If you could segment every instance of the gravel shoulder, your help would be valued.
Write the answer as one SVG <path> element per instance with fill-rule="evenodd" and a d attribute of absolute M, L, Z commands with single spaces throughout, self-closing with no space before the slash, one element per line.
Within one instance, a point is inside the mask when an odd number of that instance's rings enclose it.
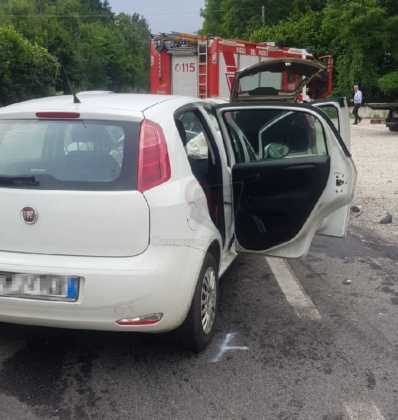
<path fill-rule="evenodd" d="M 352 154 L 358 170 L 358 177 L 356 194 L 354 204 L 361 207 L 360 215 L 351 217 L 351 224 L 355 227 L 371 231 L 383 237 L 389 243 L 398 243 L 398 133 L 391 132 L 383 125 L 372 125 L 364 119 L 359 126 L 352 126 Z M 392 223 L 384 225 L 379 223 L 387 211 L 394 217 Z"/>

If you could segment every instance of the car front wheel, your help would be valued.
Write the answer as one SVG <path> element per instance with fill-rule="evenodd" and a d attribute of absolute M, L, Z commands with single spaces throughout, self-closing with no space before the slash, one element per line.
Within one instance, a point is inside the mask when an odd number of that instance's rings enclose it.
<path fill-rule="evenodd" d="M 214 334 L 217 315 L 218 297 L 218 266 L 216 260 L 213 255 L 209 254 L 205 258 L 196 287 L 190 310 L 186 319 L 181 328 L 181 337 L 185 346 L 191 350 L 199 352 L 205 349 L 210 342 Z"/>

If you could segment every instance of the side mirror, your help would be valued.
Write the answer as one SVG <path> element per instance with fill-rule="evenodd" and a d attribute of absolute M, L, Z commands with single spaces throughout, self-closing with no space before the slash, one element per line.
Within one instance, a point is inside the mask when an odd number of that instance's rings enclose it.
<path fill-rule="evenodd" d="M 275 143 L 269 143 L 264 149 L 264 159 L 279 159 L 283 158 L 288 155 L 290 151 L 289 147 L 283 144 Z"/>
<path fill-rule="evenodd" d="M 189 140 L 185 147 L 188 158 L 194 160 L 204 160 L 209 158 L 209 151 L 207 142 L 205 137 L 203 133 L 199 133 L 194 137 Z"/>

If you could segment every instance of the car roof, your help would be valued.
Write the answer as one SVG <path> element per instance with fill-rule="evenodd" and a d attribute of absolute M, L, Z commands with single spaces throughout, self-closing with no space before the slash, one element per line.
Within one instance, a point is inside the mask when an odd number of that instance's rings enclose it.
<path fill-rule="evenodd" d="M 105 114 L 109 113 L 114 114 L 126 115 L 126 113 L 134 114 L 138 117 L 146 110 L 157 105 L 169 101 L 172 108 L 177 108 L 191 102 L 199 102 L 198 98 L 183 97 L 168 95 L 136 94 L 122 94 L 110 92 L 96 91 L 78 93 L 77 95 L 81 102 L 80 104 L 74 104 L 72 95 L 56 96 L 30 100 L 0 108 L 0 117 L 9 115 L 22 114 L 29 114 L 43 111 L 64 112 L 79 112 L 83 114 Z"/>

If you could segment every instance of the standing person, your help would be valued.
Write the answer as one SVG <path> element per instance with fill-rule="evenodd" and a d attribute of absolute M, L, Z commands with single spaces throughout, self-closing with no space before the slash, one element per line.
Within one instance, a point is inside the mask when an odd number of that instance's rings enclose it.
<path fill-rule="evenodd" d="M 363 100 L 363 95 L 361 90 L 360 90 L 358 85 L 354 85 L 354 96 L 353 100 L 354 104 L 353 113 L 355 120 L 354 125 L 358 124 L 359 121 L 360 123 L 362 119 L 359 115 L 359 110 L 362 104 Z"/>

